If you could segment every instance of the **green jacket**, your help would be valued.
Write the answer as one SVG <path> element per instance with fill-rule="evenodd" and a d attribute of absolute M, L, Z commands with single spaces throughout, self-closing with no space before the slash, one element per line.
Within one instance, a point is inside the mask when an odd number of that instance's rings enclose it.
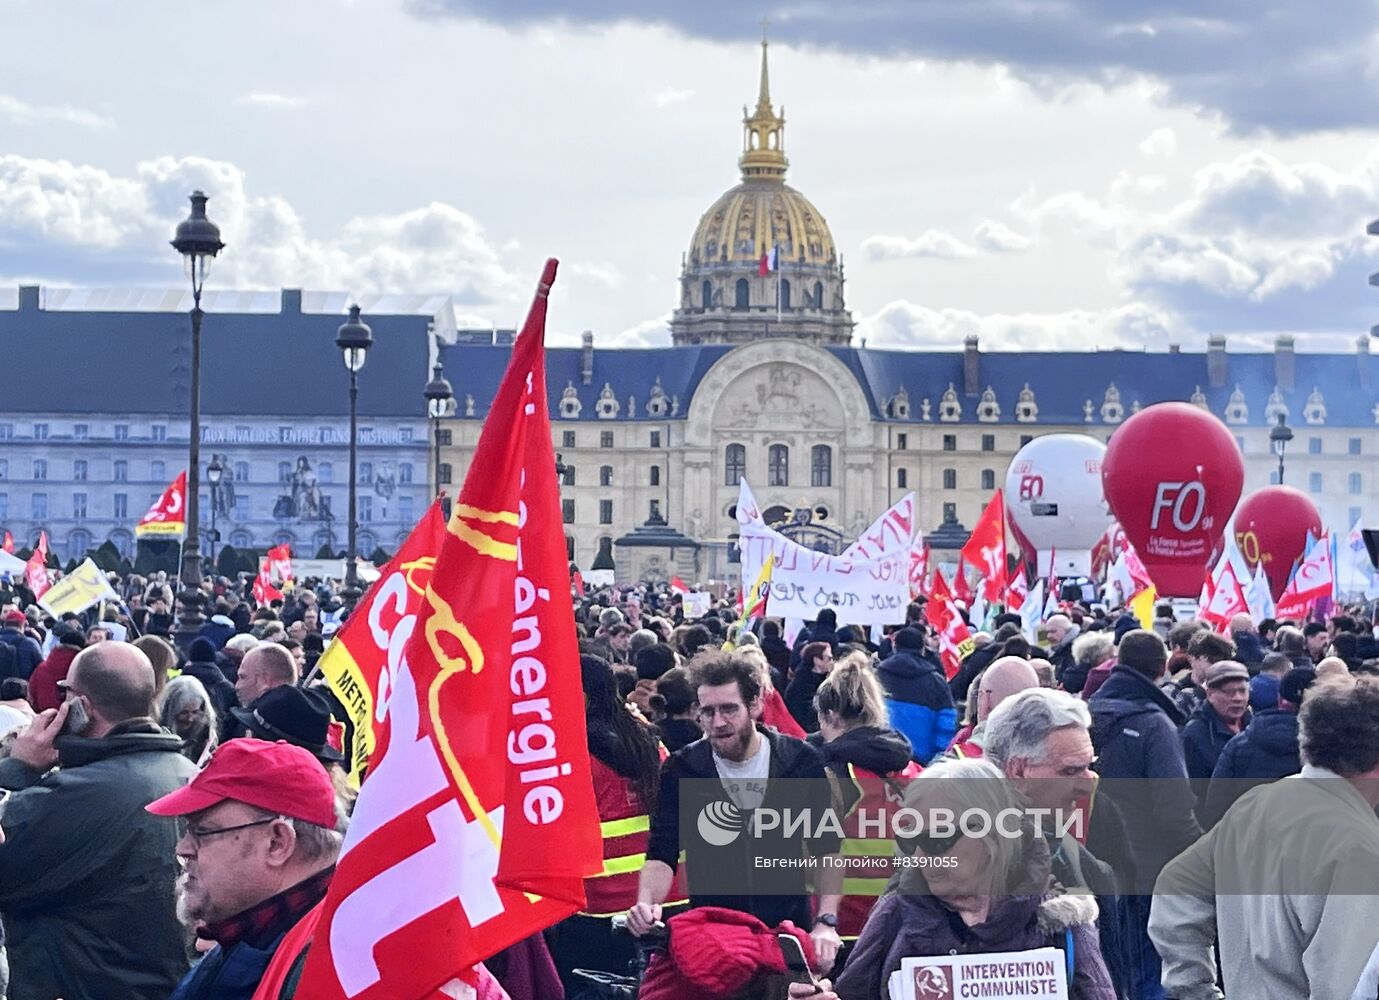
<path fill-rule="evenodd" d="M 143 807 L 188 782 L 196 767 L 179 753 L 183 741 L 159 728 L 152 720 L 133 720 L 101 739 L 59 737 L 60 768 L 41 775 L 13 758 L 0 761 L 0 786 L 13 790 L 1 820 L 6 840 L 0 847 L 0 910 L 7 933 L 11 973 L 10 1000 L 106 1000 L 165 1000 L 187 970 L 186 935 L 174 913 L 176 825 L 172 819 L 152 816 Z"/>

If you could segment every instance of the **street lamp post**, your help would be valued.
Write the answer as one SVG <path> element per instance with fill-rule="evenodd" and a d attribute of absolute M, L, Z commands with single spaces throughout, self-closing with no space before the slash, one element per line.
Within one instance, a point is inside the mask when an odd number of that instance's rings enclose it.
<path fill-rule="evenodd" d="M 217 517 L 219 502 L 219 487 L 224 471 L 224 466 L 216 455 L 206 469 L 207 479 L 210 486 L 211 512 L 211 529 L 208 539 L 207 564 L 212 567 L 210 575 L 215 576 L 214 568 L 215 544 L 220 540 L 217 528 Z"/>
<path fill-rule="evenodd" d="M 200 608 L 202 598 L 200 587 L 202 578 L 199 546 L 200 358 L 200 338 L 203 313 L 200 303 L 206 275 L 211 260 L 224 248 L 219 228 L 206 217 L 207 196 L 199 189 L 190 195 L 191 209 L 189 216 L 179 224 L 171 244 L 182 257 L 192 284 L 193 306 L 190 314 L 192 335 L 188 473 L 186 503 L 186 532 L 179 575 L 182 605 L 176 636 L 184 649 L 190 645 L 204 621 Z"/>
<path fill-rule="evenodd" d="M 345 366 L 349 374 L 349 401 L 350 423 L 349 451 L 348 544 L 344 597 L 347 605 L 351 610 L 359 595 L 357 567 L 357 497 L 356 493 L 357 447 L 357 412 L 358 374 L 366 362 L 367 354 L 373 343 L 372 330 L 360 319 L 360 306 L 352 305 L 349 310 L 349 318 L 337 330 L 336 344 L 341 350 Z"/>
<path fill-rule="evenodd" d="M 1278 482 L 1281 486 L 1284 481 L 1284 462 L 1285 452 L 1288 444 L 1293 438 L 1293 431 L 1285 423 L 1286 415 L 1280 411 L 1277 415 L 1277 422 L 1270 432 L 1270 441 L 1271 449 L 1278 459 Z"/>
<path fill-rule="evenodd" d="M 448 415 L 453 396 L 453 390 L 450 382 L 444 377 L 442 364 L 438 362 L 433 368 L 433 376 L 424 389 L 424 396 L 427 402 L 428 414 L 432 422 L 432 434 L 434 446 L 434 478 L 437 494 L 440 490 L 441 450 L 441 419 Z"/>

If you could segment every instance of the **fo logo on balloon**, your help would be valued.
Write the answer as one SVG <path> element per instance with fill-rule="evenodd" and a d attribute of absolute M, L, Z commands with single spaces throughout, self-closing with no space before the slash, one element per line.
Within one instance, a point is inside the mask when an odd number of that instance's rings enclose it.
<path fill-rule="evenodd" d="M 1019 487 L 1019 500 L 1028 501 L 1042 498 L 1044 491 L 1044 479 L 1041 475 L 1028 474 L 1021 476 Z"/>
<path fill-rule="evenodd" d="M 738 809 L 732 802 L 719 800 L 708 803 L 701 811 L 697 819 L 697 827 L 700 837 L 709 845 L 715 847 L 723 847 L 732 843 L 740 834 L 742 826 L 742 817 Z"/>
<path fill-rule="evenodd" d="M 1159 531 L 1161 515 L 1166 510 L 1170 511 L 1174 528 L 1182 533 L 1192 531 L 1201 523 L 1204 528 L 1209 528 L 1211 523 L 1202 523 L 1202 516 L 1206 508 L 1206 488 L 1200 481 L 1186 482 L 1160 482 L 1157 486 L 1150 529 Z"/>

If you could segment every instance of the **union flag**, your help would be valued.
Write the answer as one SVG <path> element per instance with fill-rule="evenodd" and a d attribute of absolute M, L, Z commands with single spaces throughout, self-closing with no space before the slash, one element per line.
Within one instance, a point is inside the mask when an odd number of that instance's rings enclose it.
<path fill-rule="evenodd" d="M 185 534 L 187 478 L 187 474 L 184 469 L 151 506 L 136 526 L 135 533 L 136 537 L 164 536 L 173 535 L 181 536 Z"/>
<path fill-rule="evenodd" d="M 934 571 L 934 584 L 924 610 L 926 619 L 939 635 L 939 653 L 946 677 L 950 680 L 957 674 L 963 659 L 973 651 L 975 644 L 970 631 L 957 609 L 941 569 L 936 567 Z"/>
<path fill-rule="evenodd" d="M 981 595 L 987 605 L 993 605 L 1003 600 L 1007 584 L 1006 533 L 1004 502 L 1002 490 L 996 490 L 961 551 L 961 562 L 976 569 L 980 580 Z"/>

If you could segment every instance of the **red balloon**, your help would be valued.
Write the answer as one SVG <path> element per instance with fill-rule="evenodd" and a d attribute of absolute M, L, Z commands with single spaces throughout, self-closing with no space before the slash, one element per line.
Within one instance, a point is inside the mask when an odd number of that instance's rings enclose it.
<path fill-rule="evenodd" d="M 1198 597 L 1242 488 L 1245 470 L 1240 449 L 1224 424 L 1210 413 L 1189 403 L 1170 402 L 1151 405 L 1131 417 L 1113 433 L 1101 468 L 1105 498 L 1162 596 Z"/>
<path fill-rule="evenodd" d="M 1308 532 L 1315 538 L 1320 537 L 1322 529 L 1321 518 L 1318 509 L 1306 495 L 1293 487 L 1278 485 L 1262 488 L 1243 501 L 1235 513 L 1234 528 L 1237 543 L 1252 573 L 1261 562 L 1273 596 L 1276 601 L 1282 594 L 1294 565 L 1304 554 Z"/>

